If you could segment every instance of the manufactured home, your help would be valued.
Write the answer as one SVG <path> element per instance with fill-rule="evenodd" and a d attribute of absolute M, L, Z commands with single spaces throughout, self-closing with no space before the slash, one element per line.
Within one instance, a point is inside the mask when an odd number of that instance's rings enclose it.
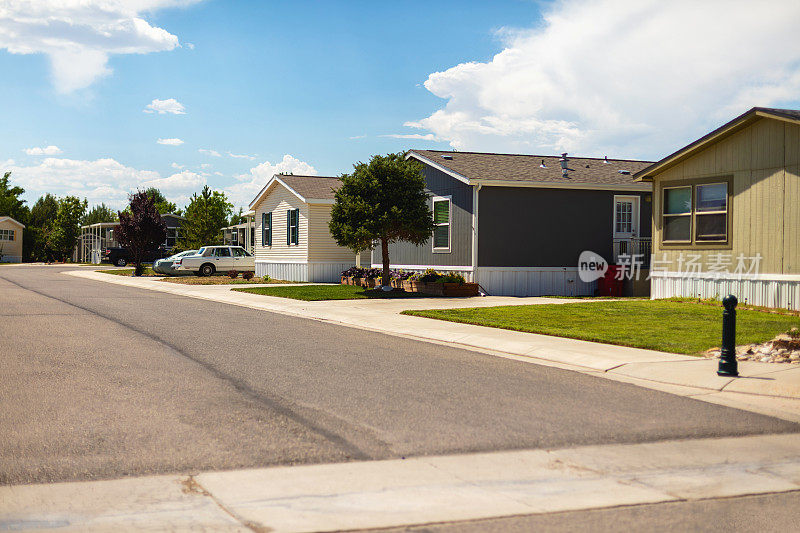
<path fill-rule="evenodd" d="M 393 268 L 412 270 L 434 269 L 461 273 L 469 280 L 478 282 L 488 294 L 522 296 L 555 295 L 593 295 L 597 288 L 597 281 L 583 282 L 578 275 L 579 255 L 586 250 L 596 253 L 613 265 L 623 256 L 640 255 L 645 275 L 650 252 L 651 210 L 651 184 L 633 181 L 632 175 L 652 162 L 620 159 L 546 156 L 426 150 L 411 150 L 405 156 L 421 163 L 436 227 L 431 239 L 422 247 L 403 242 L 390 245 L 390 261 Z M 372 255 L 372 266 L 381 266 L 381 251 L 376 249 Z"/>
<path fill-rule="evenodd" d="M 295 281 L 334 282 L 340 280 L 340 273 L 358 262 L 369 263 L 369 252 L 364 252 L 357 258 L 353 251 L 336 244 L 329 232 L 330 211 L 334 203 L 334 193 L 341 185 L 340 178 L 331 177 L 286 175 L 274 175 L 251 202 L 250 209 L 254 212 L 256 241 L 254 250 L 256 275 Z"/>
<path fill-rule="evenodd" d="M 18 263 L 22 261 L 23 249 L 23 231 L 26 226 L 9 216 L 0 216 L 0 262 L 11 262 Z"/>
<path fill-rule="evenodd" d="M 741 301 L 771 307 L 800 309 L 800 111 L 756 107 L 636 174 L 636 181 L 653 184 L 653 256 L 651 294 L 653 298 L 680 296 L 713 298 L 732 293 Z"/>

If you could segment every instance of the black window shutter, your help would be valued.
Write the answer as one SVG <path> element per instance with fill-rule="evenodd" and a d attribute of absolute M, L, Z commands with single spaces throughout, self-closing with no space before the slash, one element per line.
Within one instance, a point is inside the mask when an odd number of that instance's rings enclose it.
<path fill-rule="evenodd" d="M 291 243 L 291 234 L 292 210 L 287 210 L 286 214 L 287 214 L 286 236 L 287 240 L 287 246 L 292 244 Z"/>
<path fill-rule="evenodd" d="M 267 240 L 267 246 L 272 246 L 272 212 L 270 212 L 266 215 L 268 215 L 267 220 L 268 225 Z"/>
<path fill-rule="evenodd" d="M 262 213 L 262 246 L 268 246 L 267 231 L 267 213 Z"/>

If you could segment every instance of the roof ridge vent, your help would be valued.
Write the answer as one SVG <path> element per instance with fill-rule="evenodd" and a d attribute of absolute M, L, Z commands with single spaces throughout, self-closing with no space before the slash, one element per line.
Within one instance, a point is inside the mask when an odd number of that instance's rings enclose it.
<path fill-rule="evenodd" d="M 562 153 L 562 155 L 561 159 L 559 159 L 561 165 L 562 171 L 562 177 L 565 178 L 569 178 L 568 173 L 568 171 L 573 170 L 573 169 L 568 168 L 568 164 L 569 160 L 567 156 L 568 156 L 568 153 L 564 152 L 566 153 Z"/>

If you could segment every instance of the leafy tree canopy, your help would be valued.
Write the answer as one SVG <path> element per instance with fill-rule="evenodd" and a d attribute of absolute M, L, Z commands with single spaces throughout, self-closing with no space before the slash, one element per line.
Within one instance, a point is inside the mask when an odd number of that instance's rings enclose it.
<path fill-rule="evenodd" d="M 222 239 L 221 228 L 227 226 L 233 212 L 233 205 L 229 203 L 225 194 L 219 191 L 213 191 L 206 185 L 198 196 L 196 192 L 192 197 L 184 213 L 186 219 L 181 228 L 181 237 L 180 246 L 184 249 L 195 249 L 207 245 L 219 244 Z"/>
<path fill-rule="evenodd" d="M 119 213 L 119 226 L 116 231 L 115 236 L 118 242 L 123 246 L 128 249 L 135 265 L 137 275 L 140 275 L 142 269 L 141 264 L 146 253 L 157 249 L 166 239 L 166 224 L 160 214 L 152 197 L 148 195 L 146 191 L 140 191 L 130 196 L 130 203 L 127 210 Z"/>
<path fill-rule="evenodd" d="M 38 228 L 43 228 L 52 224 L 55 220 L 58 209 L 58 200 L 52 194 L 48 193 L 36 200 L 30 211 L 29 225 Z"/>
<path fill-rule="evenodd" d="M 160 214 L 166 214 L 171 213 L 180 215 L 181 212 L 174 203 L 168 201 L 161 191 L 155 187 L 150 187 L 143 191 L 146 195 L 152 199 L 155 206 Z M 124 210 L 129 212 L 130 205 Z"/>
<path fill-rule="evenodd" d="M 28 213 L 28 209 L 25 205 L 25 200 L 21 199 L 21 195 L 24 193 L 24 189 L 18 186 L 9 186 L 11 172 L 6 172 L 0 180 L 0 216 L 10 216 L 23 224 L 27 224 Z"/>
<path fill-rule="evenodd" d="M 83 202 L 75 196 L 66 196 L 58 200 L 58 206 L 55 218 L 47 235 L 47 246 L 57 259 L 65 260 L 70 257 L 76 245 L 80 232 L 80 223 L 85 215 L 88 203 L 84 198 Z"/>
<path fill-rule="evenodd" d="M 116 222 L 118 218 L 117 212 L 107 206 L 103 203 L 95 206 L 86 214 L 81 222 L 84 225 L 89 225 L 97 223 L 112 222 Z"/>
<path fill-rule="evenodd" d="M 389 285 L 389 244 L 398 241 L 405 241 L 420 245 L 428 241 L 434 228 L 432 216 L 425 190 L 425 182 L 421 172 L 422 165 L 412 160 L 406 160 L 403 153 L 383 155 L 374 155 L 368 163 L 355 164 L 353 173 L 341 175 L 342 185 L 336 192 L 329 225 L 330 232 L 339 245 L 351 248 L 355 253 L 372 248 L 376 241 L 380 241 L 383 257 L 383 285 Z"/>

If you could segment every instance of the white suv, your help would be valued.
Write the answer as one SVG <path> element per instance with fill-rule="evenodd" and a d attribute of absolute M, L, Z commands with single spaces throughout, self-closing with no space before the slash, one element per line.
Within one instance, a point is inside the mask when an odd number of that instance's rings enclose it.
<path fill-rule="evenodd" d="M 207 246 L 199 249 L 196 254 L 180 258 L 173 266 L 176 270 L 185 271 L 191 271 L 200 276 L 210 276 L 217 272 L 223 273 L 234 270 L 241 272 L 255 270 L 254 257 L 240 246 Z"/>

